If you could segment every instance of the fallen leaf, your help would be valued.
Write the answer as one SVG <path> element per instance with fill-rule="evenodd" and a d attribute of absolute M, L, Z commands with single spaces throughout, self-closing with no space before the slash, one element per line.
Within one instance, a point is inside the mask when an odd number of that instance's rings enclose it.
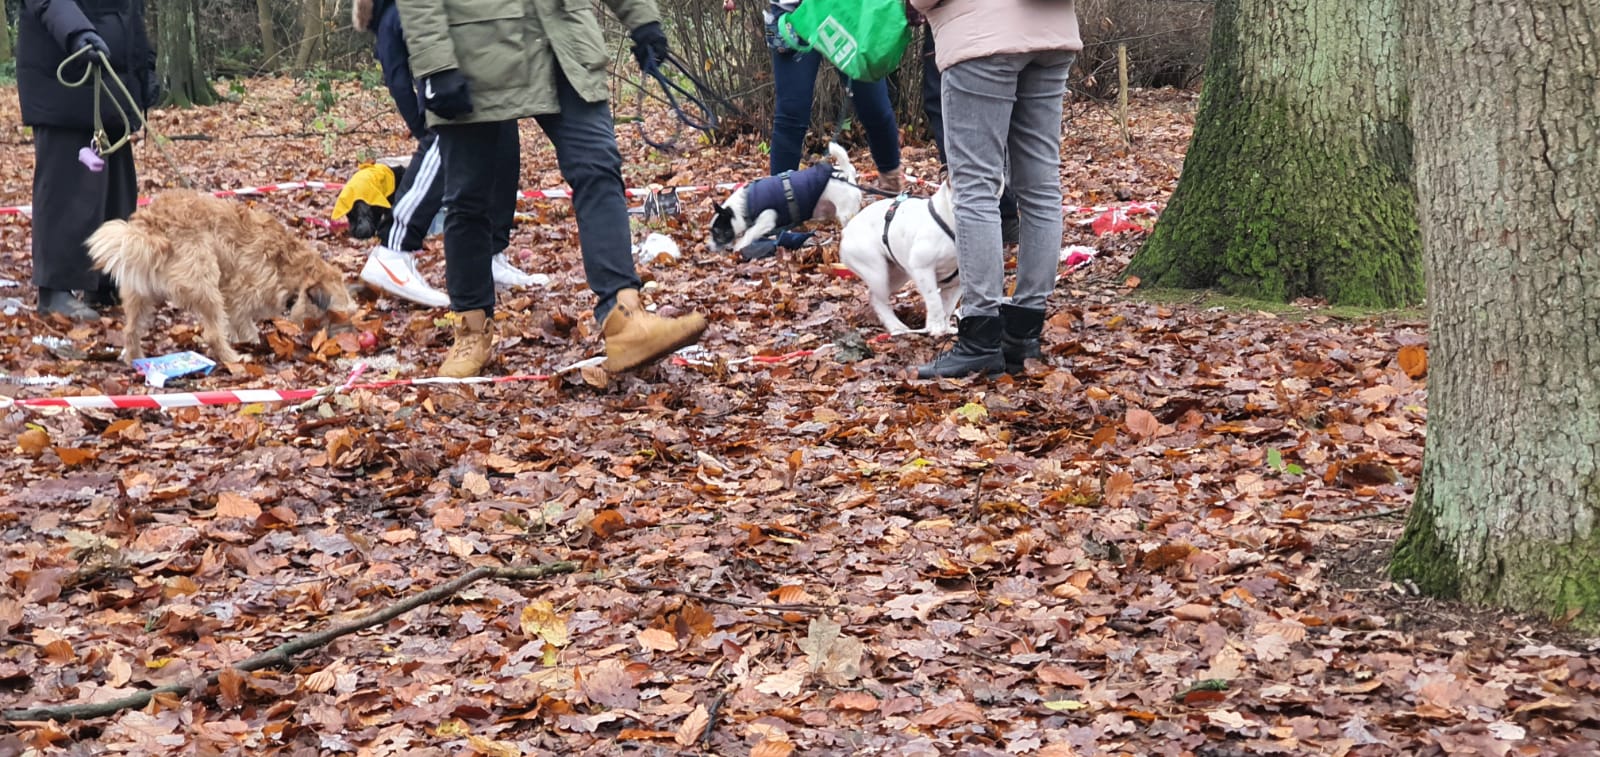
<path fill-rule="evenodd" d="M 843 692 L 834 696 L 829 702 L 829 706 L 834 709 L 864 712 L 870 712 L 878 709 L 879 703 L 878 698 L 869 693 L 860 691 Z"/>
<path fill-rule="evenodd" d="M 675 741 L 680 747 L 688 747 L 699 741 L 706 728 L 710 723 L 710 715 L 704 704 L 696 706 L 685 719 L 676 732 Z"/>
<path fill-rule="evenodd" d="M 535 600 L 522 609 L 520 625 L 524 635 L 533 638 L 538 638 L 555 647 L 563 647 L 569 643 L 570 638 L 566 619 L 556 613 L 552 603 L 547 600 Z"/>
<path fill-rule="evenodd" d="M 1125 425 L 1135 436 L 1147 439 L 1157 436 L 1162 431 L 1162 426 L 1151 412 L 1137 407 L 1127 409 L 1125 416 Z"/>
<path fill-rule="evenodd" d="M 1402 346 L 1397 354 L 1398 364 L 1407 376 L 1413 379 L 1423 378 L 1428 372 L 1428 359 L 1426 346 L 1418 344 Z"/>
<path fill-rule="evenodd" d="M 665 652 L 675 652 L 679 647 L 678 641 L 671 632 L 661 629 L 651 628 L 640 631 L 636 638 L 643 649 Z"/>
<path fill-rule="evenodd" d="M 46 450 L 50 448 L 50 439 L 47 433 L 39 429 L 29 428 L 17 436 L 17 445 L 25 456 L 38 457 Z"/>
<path fill-rule="evenodd" d="M 262 510 L 259 504 L 247 498 L 232 492 L 223 492 L 218 495 L 216 506 L 216 516 L 220 518 L 238 518 L 253 521 L 260 517 Z"/>
<path fill-rule="evenodd" d="M 66 467 L 76 467 L 95 459 L 98 453 L 93 449 L 61 447 L 57 446 L 52 449 Z"/>

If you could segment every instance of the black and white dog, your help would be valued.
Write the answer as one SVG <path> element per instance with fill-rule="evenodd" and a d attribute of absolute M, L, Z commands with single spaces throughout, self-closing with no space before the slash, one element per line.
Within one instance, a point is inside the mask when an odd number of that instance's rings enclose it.
<path fill-rule="evenodd" d="M 876 202 L 861 211 L 844 228 L 840 245 L 840 261 L 868 285 L 871 306 L 888 333 L 897 335 L 912 331 L 896 315 L 890 299 L 910 279 L 924 300 L 926 332 L 937 337 L 954 333 L 950 318 L 961 293 L 955 237 L 952 192 L 948 184 L 942 184 L 930 199 L 902 197 Z"/>
<path fill-rule="evenodd" d="M 857 174 L 844 147 L 830 142 L 828 150 L 833 163 L 823 163 L 801 171 L 790 172 L 757 180 L 734 191 L 727 201 L 717 206 L 707 247 L 713 252 L 737 251 L 774 232 L 813 219 L 831 219 L 846 224 L 861 210 L 862 192 L 857 183 Z"/>
<path fill-rule="evenodd" d="M 376 236 L 392 222 L 396 189 L 387 196 L 388 206 L 375 206 L 361 199 L 353 200 L 348 215 L 347 235 L 354 239 L 368 239 Z M 393 173 L 393 185 L 398 188 L 401 184 L 408 167 L 409 161 L 408 157 L 386 158 L 361 170 L 380 170 L 386 167 Z"/>

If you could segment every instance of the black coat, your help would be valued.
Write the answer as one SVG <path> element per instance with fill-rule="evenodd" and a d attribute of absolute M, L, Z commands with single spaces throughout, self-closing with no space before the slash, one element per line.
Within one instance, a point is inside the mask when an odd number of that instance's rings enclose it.
<path fill-rule="evenodd" d="M 77 33 L 93 29 L 106 41 L 113 70 L 131 92 L 141 110 L 154 105 L 160 91 L 155 74 L 155 55 L 145 28 L 145 1 L 137 0 L 25 0 L 17 22 L 18 36 L 15 51 L 18 89 L 23 122 L 28 125 L 87 129 L 93 126 L 92 84 L 71 88 L 58 83 L 57 68 L 68 55 L 68 46 Z M 101 104 L 102 120 L 109 131 L 123 126 L 116 107 L 108 101 Z M 75 62 L 66 73 L 68 80 L 76 80 L 85 70 Z M 120 92 L 107 80 L 120 102 Z"/>

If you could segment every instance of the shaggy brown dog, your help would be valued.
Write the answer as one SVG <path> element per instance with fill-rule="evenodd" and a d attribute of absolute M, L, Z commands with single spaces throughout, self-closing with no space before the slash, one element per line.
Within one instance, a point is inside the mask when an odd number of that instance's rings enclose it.
<path fill-rule="evenodd" d="M 257 341 L 259 320 L 285 314 L 297 323 L 310 320 L 346 322 L 355 309 L 339 271 L 277 220 L 238 201 L 221 199 L 197 192 L 175 191 L 161 194 L 127 221 L 115 220 L 103 224 L 87 241 L 94 268 L 108 273 L 117 281 L 126 316 L 124 360 L 143 358 L 140 336 L 147 329 L 155 307 L 165 300 L 197 314 L 214 357 L 222 362 L 238 362 L 240 357 L 229 344 Z"/>

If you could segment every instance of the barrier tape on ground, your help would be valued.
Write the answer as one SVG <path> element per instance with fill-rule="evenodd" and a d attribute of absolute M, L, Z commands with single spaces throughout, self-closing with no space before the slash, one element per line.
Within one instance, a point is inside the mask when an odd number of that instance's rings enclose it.
<path fill-rule="evenodd" d="M 255 196 L 274 192 L 304 189 L 337 191 L 343 188 L 343 182 L 307 181 L 293 181 L 212 192 L 217 197 Z M 1134 216 L 1153 213 L 1161 206 L 1158 202 L 1092 206 L 1063 205 L 1064 213 L 1070 215 L 1099 214 L 1117 210 L 1128 216 Z M 528 199 L 571 199 L 571 190 L 566 187 L 520 191 L 520 197 Z M 730 191 L 743 186 L 743 182 L 679 187 L 673 190 L 678 193 L 697 193 L 715 191 Z M 0 215 L 16 215 L 31 217 L 32 205 L 0 206 Z M 652 190 L 648 188 L 627 188 L 626 193 L 632 197 L 648 197 Z M 337 222 L 319 219 L 304 219 L 316 225 L 331 229 Z M 908 182 L 932 187 L 930 182 L 907 175 Z M 137 203 L 142 206 L 150 202 L 150 197 L 142 197 Z"/>
<path fill-rule="evenodd" d="M 11 407 L 32 408 L 109 409 L 168 409 L 188 407 L 301 402 L 312 399 L 320 393 L 326 393 L 326 389 L 292 389 L 280 390 L 240 389 L 136 395 L 103 395 L 27 398 L 0 397 L 0 411 Z M 595 357 L 566 366 L 549 374 L 528 374 L 493 377 L 456 378 L 434 377 L 389 380 L 359 383 L 347 383 L 339 388 L 340 393 L 358 390 L 371 391 L 408 386 L 500 384 L 517 382 L 546 381 L 555 376 L 603 362 L 604 357 Z"/>
<path fill-rule="evenodd" d="M 558 369 L 548 374 L 523 374 L 507 376 L 462 378 L 431 377 L 354 383 L 366 366 L 360 365 L 335 389 L 244 389 L 152 394 L 69 396 L 61 397 L 15 398 L 0 395 L 0 411 L 14 407 L 34 409 L 48 408 L 113 410 L 124 409 L 170 409 L 190 407 L 304 402 L 357 390 L 374 391 L 398 387 L 450 385 L 486 385 L 549 380 L 553 377 L 603 363 L 605 356 L 596 356 Z M 826 354 L 835 348 L 833 344 L 825 344 L 814 349 L 798 350 L 783 354 L 747 356 L 726 361 L 727 367 L 750 364 L 773 365 Z M 675 366 L 711 366 L 717 363 L 709 352 L 695 345 L 679 351 L 670 360 Z M 887 334 L 880 334 L 867 341 L 881 343 L 892 338 Z"/>

